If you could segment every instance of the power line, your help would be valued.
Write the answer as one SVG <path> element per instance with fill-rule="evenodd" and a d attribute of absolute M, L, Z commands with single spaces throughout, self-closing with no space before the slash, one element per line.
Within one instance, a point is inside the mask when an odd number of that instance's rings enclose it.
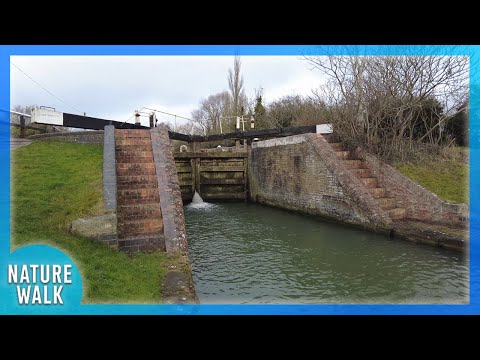
<path fill-rule="evenodd" d="M 10 64 L 14 66 L 16 68 L 28 78 L 36 84 L 45 91 L 67 106 L 75 110 L 79 113 L 82 114 L 83 112 L 70 105 L 69 105 L 66 103 L 61 99 L 44 87 L 36 81 L 30 76 L 21 69 L 16 65 L 12 62 L 10 60 Z"/>
<path fill-rule="evenodd" d="M 140 113 L 141 113 L 143 109 L 145 109 L 164 114 L 172 116 L 194 122 L 209 120 L 213 120 L 215 119 L 208 118 L 193 120 L 195 119 L 188 118 L 178 115 L 159 110 L 147 107 L 143 107 L 137 112 Z M 228 116 L 224 117 L 218 117 L 218 119 L 234 119 L 238 117 L 236 116 Z M 130 120 L 135 114 L 134 113 L 131 117 L 124 122 L 126 122 Z"/>
<path fill-rule="evenodd" d="M 195 121 L 195 120 L 188 118 L 166 112 L 150 108 L 146 107 L 143 108 L 149 110 L 150 110 L 161 113 L 168 115 L 178 117 L 176 118 L 180 118 L 190 121 Z"/>
<path fill-rule="evenodd" d="M 156 112 L 175 117 L 175 129 L 176 127 L 176 118 L 179 118 L 187 120 L 193 123 L 193 125 L 200 125 L 205 131 L 205 125 L 200 122 L 203 121 L 207 121 L 216 120 L 211 118 L 199 119 L 195 120 L 190 118 L 188 118 L 174 114 L 163 111 L 160 110 L 147 107 L 142 107 L 141 109 L 137 111 L 126 120 L 123 124 L 124 124 L 130 120 L 136 113 L 140 114 L 141 113 L 146 113 L 141 110 L 147 109 L 145 110 L 150 110 L 154 112 Z M 223 118 L 224 120 L 231 119 L 240 118 L 241 124 L 242 122 L 243 128 L 245 123 L 248 123 L 248 120 L 244 120 L 244 116 L 228 116 L 224 117 L 217 117 L 220 122 L 220 129 L 222 128 L 221 121 Z M 248 118 L 248 114 L 246 117 Z"/>

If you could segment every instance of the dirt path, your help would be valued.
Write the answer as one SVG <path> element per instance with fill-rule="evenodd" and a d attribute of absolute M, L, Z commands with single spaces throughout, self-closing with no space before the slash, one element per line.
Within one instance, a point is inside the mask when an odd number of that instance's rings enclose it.
<path fill-rule="evenodd" d="M 11 138 L 10 141 L 10 150 L 15 149 L 19 147 L 25 146 L 31 144 L 32 141 L 27 139 L 19 138 Z"/>

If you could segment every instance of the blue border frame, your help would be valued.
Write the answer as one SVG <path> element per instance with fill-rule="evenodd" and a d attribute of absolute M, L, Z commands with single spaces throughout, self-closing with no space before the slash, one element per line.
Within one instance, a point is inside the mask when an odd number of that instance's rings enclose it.
<path fill-rule="evenodd" d="M 82 46 L 60 45 L 51 46 L 34 45 L 0 46 L 0 109 L 10 109 L 10 68 L 9 59 L 11 55 L 180 55 L 188 56 L 197 55 L 287 55 L 420 55 L 469 55 L 471 65 L 470 74 L 470 189 L 479 189 L 479 135 L 480 97 L 479 99 L 480 78 L 473 75 L 478 73 L 478 61 L 480 57 L 480 46 L 461 45 L 451 46 L 389 45 L 385 46 L 371 45 L 308 46 L 304 45 L 277 45 L 273 46 L 261 45 L 177 45 L 156 46 L 108 45 Z M 161 305 L 91 305 L 81 304 L 67 309 L 68 314 L 480 314 L 480 271 L 479 266 L 480 242 L 478 236 L 480 228 L 479 223 L 479 194 L 471 190 L 470 200 L 470 304 L 462 305 L 273 305 Z M 9 126 L 0 126 L 0 264 L 2 268 L 7 265 L 10 254 L 10 173 Z M 41 314 L 51 314 L 66 313 L 58 307 L 43 307 L 34 312 Z M 21 314 L 26 312 L 15 310 L 3 305 L 0 291 L 0 314 L 15 313 Z M 9 114 L 0 111 L 0 123 L 9 123 Z"/>

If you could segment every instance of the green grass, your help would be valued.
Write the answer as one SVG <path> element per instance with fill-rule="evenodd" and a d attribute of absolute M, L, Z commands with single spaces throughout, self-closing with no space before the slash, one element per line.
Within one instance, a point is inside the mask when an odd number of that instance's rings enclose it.
<path fill-rule="evenodd" d="M 167 268 L 168 260 L 165 254 L 159 253 L 130 255 L 116 251 L 96 241 L 72 235 L 68 231 L 71 221 L 78 218 L 103 213 L 102 184 L 102 147 L 98 145 L 86 145 L 58 142 L 35 142 L 32 144 L 12 151 L 11 170 L 12 187 L 11 196 L 12 232 L 12 248 L 35 243 L 49 244 L 67 253 L 75 262 L 82 274 L 84 303 L 156 303 L 161 300 L 160 287 Z"/>
<path fill-rule="evenodd" d="M 469 204 L 468 181 L 469 172 L 468 165 L 465 160 L 468 156 L 468 149 L 458 148 L 452 148 L 449 154 L 431 156 L 420 163 L 398 163 L 394 165 L 400 172 L 434 193 L 444 200 L 449 202 Z"/>

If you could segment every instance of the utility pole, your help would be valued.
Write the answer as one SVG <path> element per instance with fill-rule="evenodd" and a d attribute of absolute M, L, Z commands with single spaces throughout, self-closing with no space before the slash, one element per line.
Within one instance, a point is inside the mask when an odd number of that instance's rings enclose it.
<path fill-rule="evenodd" d="M 150 128 L 153 128 L 155 125 L 155 114 L 153 111 L 149 116 L 149 122 Z"/>
<path fill-rule="evenodd" d="M 25 119 L 26 118 L 22 115 L 20 115 L 20 136 L 21 138 L 25 138 L 26 136 Z"/>

